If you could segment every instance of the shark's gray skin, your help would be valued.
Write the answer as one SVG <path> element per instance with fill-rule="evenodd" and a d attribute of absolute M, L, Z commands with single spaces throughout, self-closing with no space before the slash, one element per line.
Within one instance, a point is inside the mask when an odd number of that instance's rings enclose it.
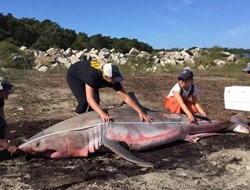
<path fill-rule="evenodd" d="M 143 150 L 165 144 L 180 140 L 184 140 L 192 142 L 196 142 L 199 138 L 211 135 L 218 132 L 233 131 L 245 133 L 249 133 L 247 126 L 247 120 L 242 113 L 232 116 L 231 121 L 211 120 L 208 121 L 198 118 L 195 123 L 190 123 L 187 119 L 186 115 L 182 114 L 173 114 L 165 112 L 145 110 L 146 113 L 153 118 L 153 122 L 149 123 L 140 121 L 137 113 L 126 104 L 120 107 L 108 110 L 109 115 L 113 117 L 114 121 L 110 123 L 104 123 L 95 112 L 84 113 L 66 120 L 54 125 L 32 137 L 26 142 L 20 145 L 19 149 L 28 154 L 35 155 L 40 155 L 52 158 L 81 157 L 87 157 L 89 153 L 93 153 L 103 145 L 124 158 L 132 162 L 142 166 L 152 166 L 152 164 L 136 157 L 121 145 L 120 142 L 126 143 L 131 150 Z"/>

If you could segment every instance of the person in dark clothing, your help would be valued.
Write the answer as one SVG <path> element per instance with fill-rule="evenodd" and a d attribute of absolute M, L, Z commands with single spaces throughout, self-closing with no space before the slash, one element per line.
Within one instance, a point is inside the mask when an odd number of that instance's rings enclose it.
<path fill-rule="evenodd" d="M 5 149 L 12 153 L 14 153 L 17 151 L 17 147 L 10 144 L 7 139 L 9 138 L 9 132 L 5 118 L 4 111 L 4 104 L 6 99 L 8 99 L 9 94 L 13 91 L 13 87 L 14 87 L 10 82 L 2 77 L 0 77 L 0 149 Z"/>
<path fill-rule="evenodd" d="M 139 116 L 142 121 L 144 120 L 148 122 L 152 122 L 152 118 L 144 113 L 141 109 L 132 99 L 125 91 L 121 84 L 123 78 L 119 71 L 118 67 L 114 64 L 110 63 L 105 63 L 101 64 L 99 61 L 93 60 L 86 60 L 82 61 L 79 61 L 71 65 L 68 70 L 66 78 L 69 87 L 77 100 L 78 104 L 75 111 L 76 114 L 79 114 L 93 110 L 97 112 L 103 121 L 109 122 L 113 119 L 99 107 L 100 100 L 99 91 L 100 88 L 108 87 L 112 88 L 116 91 L 120 98 L 136 111 L 138 112 Z"/>

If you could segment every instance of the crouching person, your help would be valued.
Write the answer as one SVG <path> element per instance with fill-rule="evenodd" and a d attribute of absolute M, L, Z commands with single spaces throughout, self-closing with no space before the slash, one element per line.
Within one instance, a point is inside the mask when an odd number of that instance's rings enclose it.
<path fill-rule="evenodd" d="M 195 121 L 194 115 L 192 114 L 199 112 L 202 116 L 206 117 L 206 114 L 198 102 L 198 97 L 197 99 L 198 92 L 197 87 L 193 82 L 193 72 L 189 69 L 184 69 L 184 70 L 180 72 L 178 77 L 178 81 L 172 88 L 169 93 L 165 98 L 164 96 L 164 108 L 168 110 L 173 113 L 183 113 L 187 115 L 189 121 L 191 122 Z"/>

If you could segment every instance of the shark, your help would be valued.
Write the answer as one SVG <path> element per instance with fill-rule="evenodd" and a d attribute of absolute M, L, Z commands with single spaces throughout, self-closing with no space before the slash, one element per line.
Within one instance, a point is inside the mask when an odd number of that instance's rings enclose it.
<path fill-rule="evenodd" d="M 197 142 L 201 138 L 213 135 L 220 133 L 231 132 L 249 133 L 248 120 L 243 113 L 239 113 L 232 116 L 228 120 L 212 119 L 202 117 L 197 115 L 195 122 L 190 123 L 185 114 L 176 114 L 165 111 L 161 111 L 151 110 L 142 106 L 135 97 L 134 93 L 130 93 L 133 98 L 140 105 L 144 112 L 153 118 L 153 122 L 149 123 L 140 121 L 136 112 L 125 103 L 119 107 L 107 110 L 108 114 L 113 117 L 113 121 L 108 123 L 103 122 L 97 113 L 93 111 L 81 114 L 62 121 L 40 132 L 29 139 L 18 147 L 21 151 L 28 155 L 37 156 L 37 155 L 52 158 L 88 157 L 90 154 L 94 153 L 104 146 L 128 161 L 141 166 L 154 166 L 154 164 L 137 157 L 133 155 L 132 151 L 141 151 L 177 141 Z"/>

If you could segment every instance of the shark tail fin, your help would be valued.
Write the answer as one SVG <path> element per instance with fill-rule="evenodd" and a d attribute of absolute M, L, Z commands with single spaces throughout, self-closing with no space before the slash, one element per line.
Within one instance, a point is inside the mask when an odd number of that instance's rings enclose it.
<path fill-rule="evenodd" d="M 152 167 L 155 166 L 151 163 L 145 161 L 133 155 L 127 150 L 118 143 L 114 141 L 110 140 L 105 137 L 104 136 L 103 141 L 104 146 L 108 148 L 125 159 L 131 162 L 144 167 Z"/>
<path fill-rule="evenodd" d="M 237 114 L 231 116 L 230 121 L 230 122 L 235 123 L 230 127 L 230 131 L 231 130 L 235 132 L 244 133 L 249 133 L 250 128 L 249 127 L 249 122 L 244 112 L 241 112 Z"/>

